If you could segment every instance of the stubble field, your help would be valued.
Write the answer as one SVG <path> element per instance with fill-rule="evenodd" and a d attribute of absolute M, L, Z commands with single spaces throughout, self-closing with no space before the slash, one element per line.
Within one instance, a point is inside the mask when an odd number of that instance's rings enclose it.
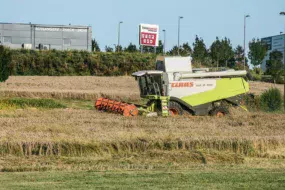
<path fill-rule="evenodd" d="M 113 98 L 129 101 L 139 101 L 139 94 L 136 83 L 132 77 L 12 77 L 4 83 L 0 84 L 0 93 L 3 98 L 11 97 L 32 98 L 52 98 L 68 107 L 64 109 L 45 109 L 32 107 L 24 108 L 7 108 L 0 110 L 0 172 L 0 181 L 5 182 L 7 188 L 41 188 L 44 183 L 52 188 L 61 187 L 79 188 L 79 186 L 67 180 L 69 176 L 91 183 L 87 187 L 111 187 L 118 181 L 117 187 L 126 188 L 163 188 L 178 187 L 185 188 L 189 187 L 220 188 L 281 187 L 280 178 L 271 176 L 284 176 L 285 162 L 285 116 L 281 113 L 272 114 L 257 112 L 246 113 L 238 109 L 231 110 L 232 114 L 224 118 L 202 117 L 148 118 L 144 117 L 124 118 L 119 115 L 98 112 L 92 108 L 93 100 L 102 95 Z M 259 94 L 272 86 L 272 84 L 251 82 L 251 92 Z M 164 180 L 167 170 L 172 176 L 169 184 Z M 253 176 L 258 176 L 263 180 L 252 182 Z M 41 173 L 25 173 L 32 171 L 50 171 Z M 85 177 L 90 175 L 97 176 L 93 180 Z M 94 172 L 110 171 L 110 173 L 89 173 Z M 13 182 L 14 177 L 19 179 L 18 183 Z M 136 177 L 138 185 L 132 184 Z M 227 177 L 231 169 L 232 177 Z M 58 177 L 63 181 L 55 181 Z M 30 174 L 35 177 L 29 179 Z M 282 90 L 281 85 L 276 86 Z"/>

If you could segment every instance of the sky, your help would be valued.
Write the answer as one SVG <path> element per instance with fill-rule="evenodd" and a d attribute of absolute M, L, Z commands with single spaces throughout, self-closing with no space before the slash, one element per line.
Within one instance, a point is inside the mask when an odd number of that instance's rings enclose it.
<path fill-rule="evenodd" d="M 118 33 L 118 23 L 122 20 L 121 31 L 121 45 L 126 46 L 130 43 L 138 44 L 138 27 L 140 23 L 159 24 L 161 32 L 160 39 L 163 39 L 162 30 L 166 29 L 166 48 L 169 49 L 178 43 L 178 17 L 183 16 L 181 23 L 180 44 L 187 42 L 192 45 L 196 35 L 202 37 L 208 48 L 217 37 L 221 38 L 228 37 L 231 41 L 233 46 L 243 45 L 243 35 L 244 15 L 249 14 L 251 17 L 247 19 L 247 42 L 254 38 L 260 38 L 280 34 L 281 31 L 285 31 L 285 16 L 280 16 L 279 13 L 285 10 L 285 0 L 79 0 L 81 1 L 70 0 L 0 0 L 1 4 L 0 18 L 0 22 L 19 23 L 50 24 L 68 25 L 70 23 L 73 25 L 88 25 L 92 26 L 93 32 L 93 37 L 99 42 L 100 48 L 104 50 L 105 45 L 112 46 L 117 43 Z"/>

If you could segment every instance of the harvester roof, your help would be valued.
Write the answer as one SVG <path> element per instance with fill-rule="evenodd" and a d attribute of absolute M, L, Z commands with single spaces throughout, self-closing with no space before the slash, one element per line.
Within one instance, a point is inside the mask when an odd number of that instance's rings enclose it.
<path fill-rule="evenodd" d="M 164 71 L 168 73 L 175 72 L 192 72 L 192 67 L 191 62 L 192 58 L 190 57 L 182 57 L 176 56 L 178 57 L 164 57 Z"/>
<path fill-rule="evenodd" d="M 153 70 L 146 70 L 142 71 L 139 71 L 132 74 L 132 76 L 139 77 L 146 75 L 155 75 L 156 74 L 160 75 L 164 72 L 163 71 Z"/>

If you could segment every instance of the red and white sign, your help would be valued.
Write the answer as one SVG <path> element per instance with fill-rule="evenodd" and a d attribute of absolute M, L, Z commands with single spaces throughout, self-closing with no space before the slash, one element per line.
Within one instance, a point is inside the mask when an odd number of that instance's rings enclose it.
<path fill-rule="evenodd" d="M 139 28 L 140 38 L 140 45 L 145 46 L 152 46 L 154 47 L 159 45 L 159 26 L 157 25 L 144 24 L 140 24 Z"/>

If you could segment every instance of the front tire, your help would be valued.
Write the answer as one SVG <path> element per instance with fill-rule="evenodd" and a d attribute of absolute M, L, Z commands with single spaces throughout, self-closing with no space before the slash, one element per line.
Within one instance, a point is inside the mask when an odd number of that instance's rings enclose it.
<path fill-rule="evenodd" d="M 169 110 L 170 115 L 173 116 L 183 115 L 184 113 L 184 111 L 182 107 L 179 103 L 172 101 L 170 101 L 169 104 L 168 108 Z"/>

